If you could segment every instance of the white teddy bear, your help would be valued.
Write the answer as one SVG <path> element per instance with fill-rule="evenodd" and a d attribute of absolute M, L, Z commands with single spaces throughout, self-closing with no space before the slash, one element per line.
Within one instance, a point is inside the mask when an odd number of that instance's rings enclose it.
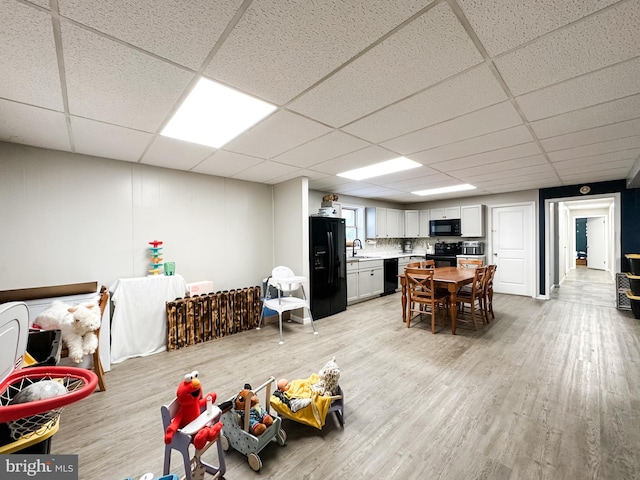
<path fill-rule="evenodd" d="M 88 303 L 72 306 L 59 301 L 54 301 L 51 306 L 35 319 L 34 323 L 46 330 L 61 329 L 61 337 L 69 352 L 69 357 L 76 363 L 80 363 L 86 354 L 93 354 L 98 346 L 98 338 L 94 331 L 100 328 L 101 321 L 98 303 Z"/>
<path fill-rule="evenodd" d="M 335 356 L 325 364 L 325 365 L 318 373 L 319 381 L 311 386 L 311 390 L 317 392 L 323 396 L 330 396 L 335 395 L 339 391 L 340 369 L 335 361 L 336 357 Z"/>

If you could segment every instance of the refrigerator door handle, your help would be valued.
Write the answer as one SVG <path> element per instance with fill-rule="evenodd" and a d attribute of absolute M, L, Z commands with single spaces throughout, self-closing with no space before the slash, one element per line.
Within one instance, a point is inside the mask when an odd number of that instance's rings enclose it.
<path fill-rule="evenodd" d="M 329 244 L 329 285 L 333 285 L 333 232 L 327 232 L 327 241 Z"/>

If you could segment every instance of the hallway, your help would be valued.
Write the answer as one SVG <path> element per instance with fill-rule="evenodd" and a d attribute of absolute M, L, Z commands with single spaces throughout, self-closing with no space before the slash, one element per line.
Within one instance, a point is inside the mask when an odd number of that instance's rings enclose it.
<path fill-rule="evenodd" d="M 602 270 L 590 269 L 585 266 L 577 266 L 577 268 L 570 271 L 560 286 L 551 293 L 551 298 L 571 302 L 603 306 L 616 306 L 616 291 L 614 283 L 609 272 Z"/>

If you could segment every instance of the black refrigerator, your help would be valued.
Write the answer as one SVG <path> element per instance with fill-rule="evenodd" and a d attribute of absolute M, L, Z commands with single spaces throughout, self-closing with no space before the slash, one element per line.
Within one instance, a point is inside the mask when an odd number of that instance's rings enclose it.
<path fill-rule="evenodd" d="M 309 234 L 310 242 L 310 308 L 314 320 L 326 317 L 345 310 L 347 305 L 346 256 L 346 237 L 345 220 L 341 218 L 313 216 L 310 219 L 310 230 Z"/>

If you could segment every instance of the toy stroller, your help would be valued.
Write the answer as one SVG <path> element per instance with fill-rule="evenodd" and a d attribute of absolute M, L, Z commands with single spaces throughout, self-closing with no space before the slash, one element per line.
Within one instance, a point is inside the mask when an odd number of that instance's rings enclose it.
<path fill-rule="evenodd" d="M 282 447 L 286 442 L 286 432 L 280 428 L 281 418 L 270 410 L 269 399 L 271 395 L 271 386 L 275 381 L 275 377 L 270 377 L 267 381 L 254 390 L 251 390 L 251 394 L 256 394 L 264 389 L 266 411 L 273 417 L 273 423 L 259 436 L 254 436 L 250 431 L 250 417 L 251 401 L 246 402 L 243 425 L 241 425 L 241 416 L 232 408 L 237 395 L 233 397 L 226 403 L 229 408 L 223 408 L 222 420 L 224 427 L 220 437 L 223 450 L 227 451 L 230 446 L 246 456 L 250 467 L 257 472 L 262 468 L 262 462 L 258 453 L 272 441 L 276 441 Z"/>

